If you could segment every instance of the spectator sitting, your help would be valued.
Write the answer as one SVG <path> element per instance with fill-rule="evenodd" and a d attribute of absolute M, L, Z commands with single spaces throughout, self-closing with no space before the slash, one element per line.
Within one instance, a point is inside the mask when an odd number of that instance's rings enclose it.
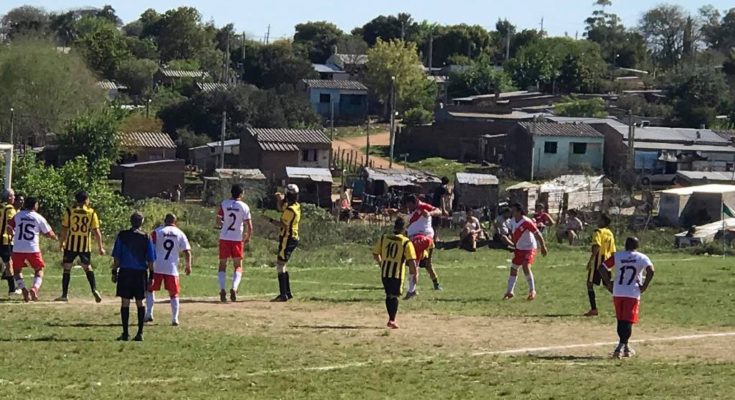
<path fill-rule="evenodd" d="M 555 223 L 554 219 L 545 211 L 545 205 L 538 203 L 535 207 L 535 212 L 533 216 L 533 219 L 537 226 L 540 231 L 544 232 L 545 228 L 553 226 Z"/>
<path fill-rule="evenodd" d="M 468 209 L 465 224 L 463 229 L 460 233 L 460 248 L 473 252 L 477 251 L 477 240 L 482 231 L 481 225 L 479 219 L 474 216 L 474 212 L 470 209 Z"/>
<path fill-rule="evenodd" d="M 569 210 L 567 213 L 565 225 L 557 232 L 557 238 L 560 244 L 566 239 L 572 246 L 579 235 L 583 229 L 583 225 L 582 221 L 578 217 L 578 213 L 574 210 Z"/>
<path fill-rule="evenodd" d="M 502 209 L 496 218 L 493 225 L 493 240 L 500 248 L 513 248 L 513 243 L 511 239 L 511 211 L 508 207 Z"/>

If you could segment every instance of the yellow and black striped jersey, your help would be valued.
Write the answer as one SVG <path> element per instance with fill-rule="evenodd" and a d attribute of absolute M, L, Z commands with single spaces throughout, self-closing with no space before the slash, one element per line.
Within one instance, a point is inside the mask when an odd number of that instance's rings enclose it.
<path fill-rule="evenodd" d="M 7 229 L 8 223 L 12 220 L 16 213 L 16 210 L 12 204 L 3 204 L 1 220 L 0 223 L 2 231 L 2 238 L 0 241 L 3 246 L 12 245 L 13 236 L 7 233 Z"/>
<path fill-rule="evenodd" d="M 85 253 L 91 251 L 91 232 L 96 229 L 100 229 L 100 224 L 99 219 L 95 211 L 91 207 L 85 206 L 75 206 L 67 208 L 62 221 L 62 226 L 67 232 L 66 240 L 64 244 L 64 250 L 74 252 Z"/>
<path fill-rule="evenodd" d="M 592 245 L 600 246 L 593 267 L 595 269 L 599 267 L 605 261 L 613 255 L 616 251 L 614 235 L 610 229 L 606 228 L 599 228 L 594 231 L 592 238 Z"/>
<path fill-rule="evenodd" d="M 299 203 L 295 203 L 286 206 L 283 210 L 281 218 L 281 221 L 283 225 L 280 232 L 280 236 L 296 240 L 299 240 L 299 227 L 301 216 L 301 208 Z"/>
<path fill-rule="evenodd" d="M 415 249 L 410 240 L 404 235 L 387 234 L 382 236 L 373 248 L 373 254 L 381 255 L 381 276 L 384 278 L 391 278 L 403 280 L 405 275 L 405 268 L 406 262 L 417 259 Z"/>

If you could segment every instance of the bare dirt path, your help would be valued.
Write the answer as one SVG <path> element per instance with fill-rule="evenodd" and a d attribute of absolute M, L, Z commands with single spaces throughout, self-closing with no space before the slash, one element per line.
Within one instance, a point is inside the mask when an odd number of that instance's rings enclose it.
<path fill-rule="evenodd" d="M 332 146 L 333 150 L 338 151 L 344 150 L 346 151 L 356 151 L 359 155 L 364 155 L 363 150 L 366 146 L 366 136 L 358 136 L 356 137 L 351 137 L 336 139 L 333 141 Z M 385 146 L 389 145 L 390 136 L 389 132 L 382 131 L 370 135 L 370 142 L 371 146 Z M 389 160 L 375 156 L 370 156 L 370 160 L 373 160 L 374 167 L 379 168 L 389 168 Z"/>

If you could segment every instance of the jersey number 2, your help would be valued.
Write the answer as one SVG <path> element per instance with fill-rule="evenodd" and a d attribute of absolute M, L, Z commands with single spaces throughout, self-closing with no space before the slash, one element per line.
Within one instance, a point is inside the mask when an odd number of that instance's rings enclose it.
<path fill-rule="evenodd" d="M 235 231 L 235 225 L 237 221 L 237 217 L 236 214 L 232 213 L 231 213 L 227 216 L 232 219 L 232 221 L 230 225 L 228 226 L 227 230 L 230 231 Z"/>

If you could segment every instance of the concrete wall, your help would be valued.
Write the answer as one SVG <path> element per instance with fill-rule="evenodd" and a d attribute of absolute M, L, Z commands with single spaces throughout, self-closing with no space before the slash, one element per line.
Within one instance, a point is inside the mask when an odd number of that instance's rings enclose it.
<path fill-rule="evenodd" d="M 184 167 L 184 160 L 173 160 L 170 162 L 126 168 L 122 168 L 122 191 L 123 195 L 136 199 L 142 199 L 150 197 L 154 197 L 164 191 L 172 192 L 176 185 L 184 185 L 185 174 Z"/>
<path fill-rule="evenodd" d="M 557 175 L 578 168 L 591 168 L 595 170 L 602 170 L 603 166 L 603 152 L 604 138 L 576 137 L 555 137 L 539 136 L 535 138 L 534 149 L 535 154 L 534 161 L 534 177 L 547 177 Z M 573 148 L 575 143 L 582 143 L 586 144 L 586 150 L 584 154 L 573 154 Z M 545 150 L 546 143 L 556 143 L 557 146 L 556 153 L 546 153 Z"/>
<path fill-rule="evenodd" d="M 518 124 L 511 129 L 506 142 L 506 154 L 503 160 L 503 165 L 512 168 L 516 177 L 523 179 L 531 179 L 531 174 L 533 150 L 533 142 L 529 133 Z"/>
<path fill-rule="evenodd" d="M 438 121 L 434 124 L 429 126 L 408 127 L 401 129 L 396 138 L 397 153 L 408 153 L 413 155 L 434 156 L 464 161 L 479 160 L 484 156 L 480 154 L 481 144 L 482 135 L 507 134 L 516 123 L 511 121 L 477 122 Z"/>
<path fill-rule="evenodd" d="M 367 110 L 367 93 L 363 91 L 342 90 L 336 89 L 308 88 L 307 93 L 311 105 L 315 112 L 328 119 L 331 118 L 331 104 L 334 103 L 334 109 L 335 119 L 355 119 L 364 117 Z M 360 104 L 351 104 L 350 100 L 351 96 L 360 96 Z M 321 102 L 321 94 L 330 95 L 330 102 Z"/>

